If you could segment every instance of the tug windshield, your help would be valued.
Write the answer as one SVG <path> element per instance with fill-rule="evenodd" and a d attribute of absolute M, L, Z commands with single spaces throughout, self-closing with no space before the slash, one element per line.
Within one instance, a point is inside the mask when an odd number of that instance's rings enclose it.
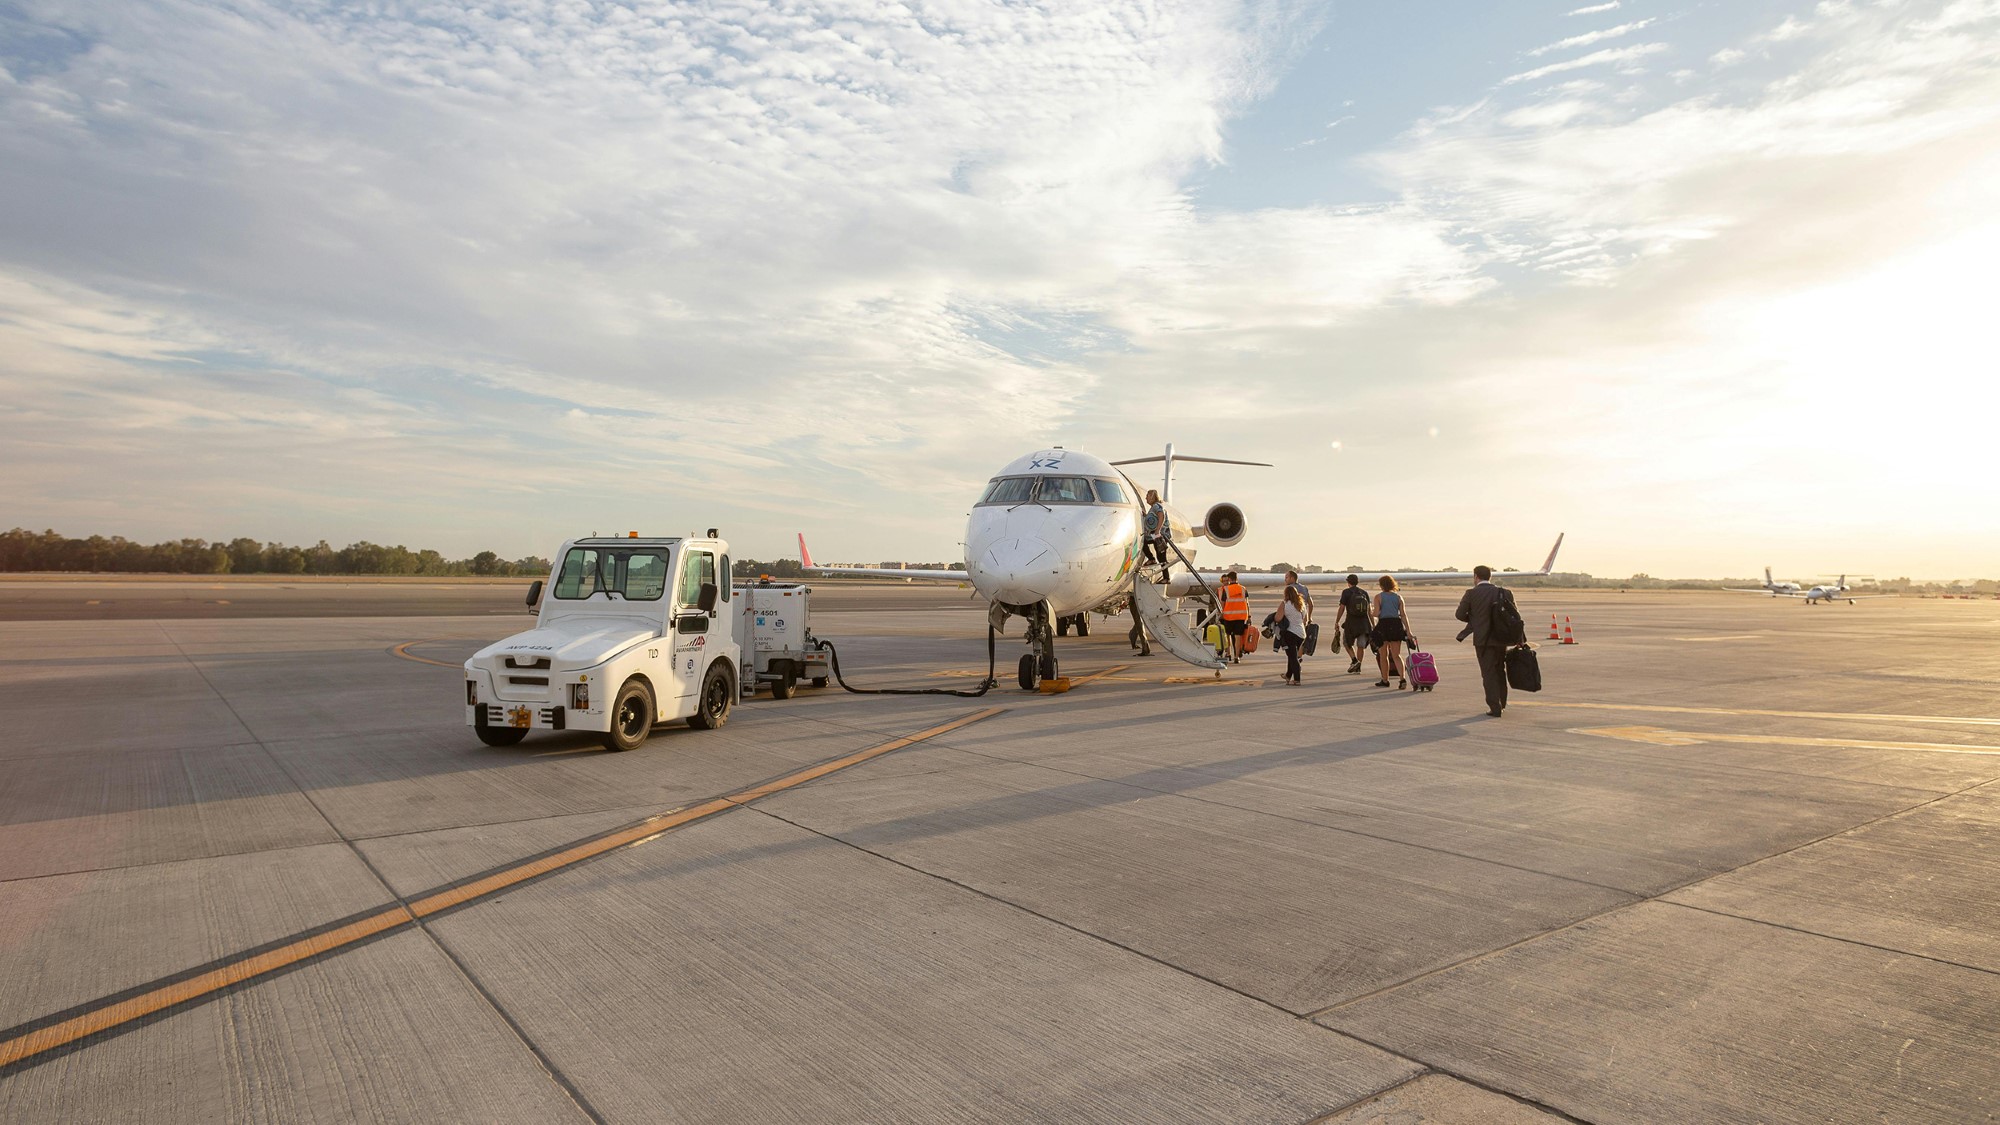
<path fill-rule="evenodd" d="M 553 597 L 564 600 L 584 600 L 601 593 L 614 600 L 651 601 L 662 598 L 669 572 L 669 552 L 660 548 L 614 548 L 577 546 L 570 549 L 564 558 L 554 584 Z"/>

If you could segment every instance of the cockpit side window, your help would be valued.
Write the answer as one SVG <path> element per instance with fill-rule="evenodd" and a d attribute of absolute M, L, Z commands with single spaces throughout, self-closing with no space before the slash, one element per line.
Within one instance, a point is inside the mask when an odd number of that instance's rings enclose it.
<path fill-rule="evenodd" d="M 1091 482 L 1095 490 L 1097 502 L 1103 504 L 1123 505 L 1128 503 L 1127 497 L 1122 487 L 1115 481 L 1098 479 Z"/>
<path fill-rule="evenodd" d="M 1033 477 L 1010 477 L 994 479 L 979 503 L 983 504 L 1017 504 L 1029 502 L 1033 495 L 1033 488 L 1037 478 Z"/>

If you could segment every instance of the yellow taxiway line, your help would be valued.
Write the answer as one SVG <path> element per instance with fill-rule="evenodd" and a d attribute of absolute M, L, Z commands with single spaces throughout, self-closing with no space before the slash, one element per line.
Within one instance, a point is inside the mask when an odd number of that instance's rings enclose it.
<path fill-rule="evenodd" d="M 324 929 L 307 932 L 279 944 L 237 954 L 189 974 L 182 974 L 0 1032 L 0 1070 L 46 1053 L 176 1007 L 209 999 L 229 988 L 344 948 L 622 847 L 642 843 L 674 829 L 1001 714 L 1004 708 L 992 707 L 787 774 L 779 778 L 649 818 L 633 825 L 579 841 L 558 851 L 498 869 L 465 882 L 366 913 Z"/>
<path fill-rule="evenodd" d="M 438 661 L 415 655 L 408 651 L 412 646 L 432 642 L 420 640 L 407 642 L 394 646 L 390 651 L 392 655 L 408 660 L 436 666 L 455 668 L 463 668 L 463 664 L 456 664 Z"/>
<path fill-rule="evenodd" d="M 1765 735 L 1722 734 L 1672 730 L 1647 726 L 1572 728 L 1568 732 L 1665 746 L 1679 746 L 1712 743 L 1758 744 L 1914 751 L 2000 756 L 2000 747 L 1911 742 L 1822 738 L 1773 734 Z"/>
<path fill-rule="evenodd" d="M 1664 705 L 1602 703 L 1573 703 L 1514 698 L 1509 700 L 1509 705 L 1559 708 L 1703 715 L 1752 716 L 1858 721 L 1870 721 L 1943 725 L 2000 726 L 2000 718 L 1869 713 L 1685 707 Z"/>

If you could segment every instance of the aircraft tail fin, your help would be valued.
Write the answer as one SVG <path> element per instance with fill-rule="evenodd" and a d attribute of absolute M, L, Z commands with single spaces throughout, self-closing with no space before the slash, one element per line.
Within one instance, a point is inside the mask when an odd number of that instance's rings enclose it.
<path fill-rule="evenodd" d="M 802 532 L 797 534 L 801 566 L 806 569 L 815 569 L 815 565 L 812 560 Z"/>
<path fill-rule="evenodd" d="M 1552 573 L 1554 564 L 1558 553 L 1563 543 L 1566 533 L 1559 533 L 1558 538 L 1544 562 L 1541 568 L 1537 573 L 1542 576 L 1546 576 Z"/>
<path fill-rule="evenodd" d="M 1768 564 L 1765 568 L 1766 580 L 1766 586 L 1769 587 L 1775 586 L 1775 581 L 1772 573 L 1772 569 Z"/>
<path fill-rule="evenodd" d="M 1160 495 L 1163 501 L 1172 502 L 1173 465 L 1178 461 L 1262 467 L 1275 467 L 1268 463 L 1194 456 L 1177 454 L 1172 443 L 1167 443 L 1162 455 L 1109 462 L 1114 466 L 1118 466 L 1158 462 L 1163 465 L 1163 477 Z"/>

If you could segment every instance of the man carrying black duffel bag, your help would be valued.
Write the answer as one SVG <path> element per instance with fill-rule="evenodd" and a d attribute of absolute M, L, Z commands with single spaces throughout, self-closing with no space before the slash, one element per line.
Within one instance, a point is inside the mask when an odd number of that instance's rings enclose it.
<path fill-rule="evenodd" d="M 1468 624 L 1474 642 L 1489 715 L 1500 718 L 1507 703 L 1508 686 L 1506 665 L 1508 649 L 1525 642 L 1525 627 L 1511 592 L 1491 583 L 1492 568 L 1482 565 L 1474 568 L 1475 585 L 1465 593 L 1456 612 L 1457 619 Z"/>

